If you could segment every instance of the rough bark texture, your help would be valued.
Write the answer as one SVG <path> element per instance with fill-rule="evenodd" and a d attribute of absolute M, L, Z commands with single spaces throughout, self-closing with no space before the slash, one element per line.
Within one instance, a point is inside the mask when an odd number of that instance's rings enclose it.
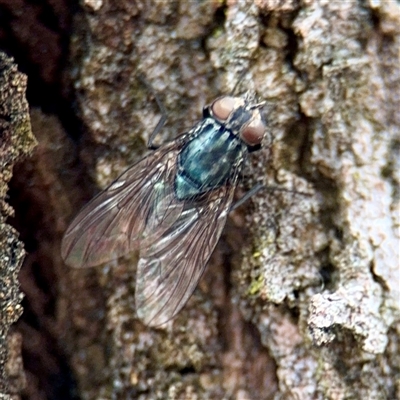
<path fill-rule="evenodd" d="M 11 178 L 13 165 L 17 160 L 31 152 L 36 143 L 31 131 L 28 106 L 25 96 L 27 77 L 18 71 L 13 59 L 0 52 L 0 399 L 20 399 L 19 395 L 25 384 L 25 376 L 23 371 L 21 355 L 21 334 L 15 331 L 10 331 L 11 326 L 20 316 L 22 312 L 21 302 L 23 296 L 19 288 L 18 275 L 25 254 L 22 242 L 18 240 L 18 232 L 5 222 L 6 218 L 13 214 L 13 210 L 5 201 L 8 185 Z"/>
<path fill-rule="evenodd" d="M 39 328 L 25 319 L 17 327 L 24 337 L 29 398 L 52 398 L 119 399 L 395 399 L 400 397 L 400 324 L 399 225 L 400 69 L 398 63 L 400 14 L 397 2 L 267 1 L 173 1 L 161 2 L 82 0 L 71 31 L 70 57 L 65 79 L 76 100 L 76 113 L 85 127 L 79 149 L 69 140 L 56 119 L 34 109 L 31 121 L 40 143 L 33 158 L 19 167 L 14 183 L 14 202 L 28 204 L 24 210 L 36 210 L 34 216 L 22 210 L 15 226 L 35 244 L 20 277 L 30 313 L 40 321 Z M 72 270 L 63 266 L 59 253 L 60 239 L 68 221 L 91 194 L 86 168 L 98 187 L 103 188 L 140 156 L 160 114 L 150 92 L 137 78 L 142 73 L 151 84 L 168 110 L 168 123 L 158 140 L 172 139 L 200 118 L 202 106 L 222 93 L 230 93 L 245 72 L 237 91 L 252 89 L 267 103 L 266 114 L 269 130 L 263 150 L 250 157 L 242 190 L 248 189 L 258 180 L 270 188 L 257 194 L 249 205 L 234 211 L 204 277 L 185 309 L 165 328 L 149 329 L 135 318 L 134 287 L 136 256 L 88 270 Z M 64 380 L 59 393 L 50 385 L 55 375 Z M 35 221 L 28 228 L 23 220 Z"/>

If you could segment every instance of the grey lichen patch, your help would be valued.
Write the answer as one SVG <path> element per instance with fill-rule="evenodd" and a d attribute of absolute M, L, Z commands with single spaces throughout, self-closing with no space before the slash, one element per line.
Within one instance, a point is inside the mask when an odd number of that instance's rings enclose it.
<path fill-rule="evenodd" d="M 387 351 L 389 330 L 399 319 L 399 258 L 398 201 L 391 195 L 398 190 L 392 185 L 397 183 L 393 157 L 399 135 L 398 124 L 399 112 L 393 110 L 393 104 L 399 104 L 395 89 L 399 87 L 399 67 L 391 62 L 396 58 L 389 45 L 380 47 L 370 19 L 370 10 L 345 2 L 320 4 L 312 1 L 307 3 L 294 20 L 293 27 L 297 38 L 298 50 L 293 60 L 297 71 L 289 70 L 286 93 L 284 82 L 275 63 L 275 80 L 268 69 L 264 69 L 256 88 L 264 84 L 266 94 L 269 87 L 280 89 L 283 106 L 274 131 L 281 140 L 273 143 L 268 166 L 258 161 L 255 169 L 264 171 L 264 180 L 274 186 L 280 183 L 295 192 L 270 191 L 254 198 L 256 210 L 248 222 L 256 238 L 245 253 L 244 262 L 235 275 L 244 315 L 255 323 L 265 344 L 272 352 L 276 361 L 282 393 L 289 393 L 300 398 L 382 398 L 383 393 L 395 393 L 394 381 L 386 386 L 385 367 L 374 365 L 375 360 Z M 275 49 L 284 43 L 281 31 L 269 41 L 264 35 L 263 42 Z M 352 375 L 345 381 L 337 362 L 344 357 Z M 320 272 L 326 264 L 330 266 L 332 280 L 326 287 Z M 273 330 L 275 319 L 292 322 L 280 330 Z M 295 125 L 297 105 L 302 116 L 298 129 Z M 283 344 L 286 333 L 293 341 L 295 348 Z M 368 376 L 375 373 L 375 382 L 368 387 Z M 280 344 L 289 357 L 282 357 L 278 350 Z M 265 32 L 274 35 L 276 27 L 272 25 Z M 398 34 L 389 40 L 392 45 L 398 42 Z M 381 173 L 389 163 L 388 176 Z M 267 48 L 264 54 L 273 54 L 274 49 Z M 300 140 L 288 139 L 297 133 Z M 296 352 L 297 359 L 286 362 Z M 362 381 L 358 382 L 355 376 L 363 376 Z M 380 5 L 380 13 L 388 7 Z M 303 128 L 310 132 L 306 138 Z M 359 363 L 366 363 L 362 370 Z"/>
<path fill-rule="evenodd" d="M 387 326 L 381 315 L 383 301 L 383 291 L 381 285 L 374 281 L 372 276 L 368 271 L 368 265 L 364 265 L 364 260 L 369 258 L 366 254 L 358 254 L 360 250 L 356 243 L 352 247 L 347 247 L 336 255 L 334 262 L 342 272 L 341 277 L 341 284 L 336 292 L 315 295 L 310 305 L 310 312 L 309 323 L 312 335 L 317 344 L 327 343 L 334 338 L 333 332 L 341 327 L 353 332 L 356 337 L 362 344 L 364 350 L 371 353 L 382 353 L 385 349 L 387 342 Z"/>
<path fill-rule="evenodd" d="M 303 191 L 299 189 L 305 182 L 286 174 L 286 183 L 292 181 L 289 187 L 283 185 L 271 189 L 269 194 L 255 198 L 258 209 L 254 218 L 250 223 L 259 227 L 259 238 L 255 246 L 259 256 L 254 258 L 252 253 L 248 254 L 250 265 L 251 276 L 256 275 L 258 290 L 257 296 L 266 301 L 271 301 L 277 304 L 281 304 L 286 300 L 294 301 L 293 292 L 304 289 L 311 285 L 317 286 L 321 283 L 318 273 L 320 262 L 316 254 L 326 246 L 327 242 L 321 227 L 315 229 L 318 225 L 318 203 L 309 188 L 307 193 L 307 185 L 303 185 Z M 263 287 L 260 287 L 260 276 L 262 276 Z M 292 191 L 298 190 L 304 194 Z M 250 282 L 250 288 L 255 284 Z"/>
<path fill-rule="evenodd" d="M 386 344 L 385 333 L 394 319 L 399 317 L 398 300 L 400 295 L 398 283 L 400 279 L 398 264 L 399 256 L 398 237 L 396 233 L 392 209 L 391 186 L 382 176 L 381 172 L 389 157 L 392 135 L 385 125 L 385 116 L 377 105 L 379 99 L 384 99 L 385 84 L 371 68 L 377 61 L 376 47 L 372 41 L 369 56 L 337 62 L 323 68 L 323 95 L 313 96 L 315 117 L 320 117 L 313 134 L 312 161 L 321 174 L 335 180 L 338 188 L 338 200 L 339 210 L 335 218 L 335 223 L 343 232 L 345 242 L 331 247 L 331 259 L 340 271 L 341 277 L 340 287 L 337 294 L 347 309 L 352 309 L 351 315 L 343 319 L 352 321 L 351 330 L 359 337 L 363 337 L 362 341 L 365 351 L 383 353 Z M 331 307 L 332 314 L 328 311 L 327 320 L 319 328 L 326 330 L 330 317 L 332 325 L 339 323 L 336 307 Z M 309 104 L 303 95 L 302 107 L 307 113 Z M 318 305 L 314 311 L 324 308 L 319 297 L 314 300 Z M 376 275 L 381 281 L 381 290 L 373 290 L 380 285 L 373 282 Z M 330 294 L 322 295 L 325 301 L 331 301 Z M 383 314 L 379 304 L 387 310 Z M 371 299 L 367 303 L 361 299 Z M 361 323 L 368 319 L 369 324 Z"/>
<path fill-rule="evenodd" d="M 368 10 L 362 6 L 354 7 L 354 4 L 350 2 L 338 2 L 322 4 L 311 0 L 300 12 L 293 25 L 295 32 L 299 38 L 299 50 L 295 58 L 295 65 L 301 70 L 306 70 L 310 78 L 314 80 L 320 72 L 320 68 L 325 65 L 340 60 L 345 60 L 361 54 L 362 50 L 362 41 L 366 39 L 372 27 L 370 21 Z"/>
<path fill-rule="evenodd" d="M 0 224 L 0 386 L 1 394 L 5 399 L 10 391 L 16 396 L 20 394 L 25 382 L 21 365 L 17 368 L 17 361 L 20 356 L 21 342 L 12 340 L 15 336 L 7 338 L 10 327 L 20 316 L 22 312 L 21 300 L 23 296 L 19 289 L 18 274 L 25 254 L 22 243 L 18 239 L 18 233 L 4 221 L 13 211 L 4 201 L 8 187 L 8 183 L 11 178 L 13 165 L 16 161 L 31 152 L 36 143 L 31 131 L 28 107 L 25 96 L 26 84 L 26 76 L 19 72 L 12 59 L 8 57 L 3 53 L 0 54 L 0 182 L 0 203 L 1 207 Z M 7 353 L 8 349 L 12 349 L 9 360 Z M 8 386 L 8 378 L 13 385 Z M 13 376 L 6 376 L 9 372 Z"/>

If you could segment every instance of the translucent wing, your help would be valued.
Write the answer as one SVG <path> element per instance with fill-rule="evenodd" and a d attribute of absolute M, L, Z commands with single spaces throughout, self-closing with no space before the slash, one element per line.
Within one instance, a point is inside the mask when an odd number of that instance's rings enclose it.
<path fill-rule="evenodd" d="M 62 257 L 67 264 L 74 267 L 94 266 L 121 256 L 137 249 L 144 238 L 152 242 L 173 224 L 184 206 L 175 199 L 173 188 L 173 181 L 176 169 L 176 160 L 179 144 L 176 140 L 158 149 L 123 173 L 119 178 L 84 207 L 71 224 L 63 237 L 62 246 Z"/>
<path fill-rule="evenodd" d="M 136 310 L 139 317 L 145 324 L 153 326 L 161 325 L 175 316 L 185 304 L 193 292 L 218 241 L 225 223 L 232 202 L 234 191 L 237 185 L 239 165 L 234 172 L 230 183 L 212 192 L 199 204 L 186 203 L 185 207 L 174 223 L 153 243 L 147 240 L 141 244 L 140 257 L 138 265 L 136 281 Z"/>

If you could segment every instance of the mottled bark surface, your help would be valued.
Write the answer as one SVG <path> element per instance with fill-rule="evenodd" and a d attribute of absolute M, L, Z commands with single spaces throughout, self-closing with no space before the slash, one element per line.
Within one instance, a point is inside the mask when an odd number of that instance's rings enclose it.
<path fill-rule="evenodd" d="M 22 333 L 28 384 L 26 398 L 145 399 L 397 399 L 400 395 L 399 306 L 399 219 L 400 69 L 398 63 L 400 14 L 397 2 L 252 1 L 150 2 L 82 0 L 71 30 L 70 53 L 61 95 L 74 99 L 74 115 L 82 124 L 82 137 L 77 145 L 71 141 L 55 117 L 32 111 L 32 125 L 40 145 L 32 158 L 19 166 L 13 182 L 13 202 L 19 205 L 15 226 L 31 246 L 21 277 L 28 313 L 16 328 Z M 149 329 L 135 318 L 134 285 L 137 253 L 117 262 L 86 270 L 73 270 L 63 265 L 59 252 L 60 240 L 68 222 L 93 192 L 88 175 L 102 189 L 145 152 L 145 144 L 161 115 L 150 91 L 137 79 L 139 73 L 147 78 L 168 110 L 168 123 L 156 140 L 163 142 L 187 130 L 200 118 L 203 105 L 234 88 L 245 70 L 238 92 L 250 89 L 267 102 L 265 113 L 269 128 L 263 150 L 249 157 L 241 192 L 260 181 L 268 186 L 244 206 L 234 211 L 198 289 L 178 317 L 164 328 Z M 60 53 L 54 49 L 52 61 L 59 64 Z"/>
<path fill-rule="evenodd" d="M 23 244 L 18 238 L 18 232 L 6 223 L 6 218 L 13 214 L 13 210 L 5 201 L 14 163 L 31 152 L 36 143 L 31 130 L 28 106 L 25 96 L 27 77 L 18 71 L 13 59 L 0 52 L 0 398 L 5 399 L 20 399 L 19 395 L 26 384 L 21 357 L 21 334 L 11 329 L 11 325 L 19 318 L 22 312 L 21 302 L 23 296 L 19 288 L 18 275 L 24 256 Z"/>

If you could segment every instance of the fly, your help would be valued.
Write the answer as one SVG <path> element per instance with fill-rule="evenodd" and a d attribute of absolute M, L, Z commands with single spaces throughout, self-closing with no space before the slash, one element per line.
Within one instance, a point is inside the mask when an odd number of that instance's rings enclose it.
<path fill-rule="evenodd" d="M 138 250 L 140 257 L 137 268 L 135 298 L 137 315 L 146 325 L 153 326 L 161 325 L 176 316 L 191 296 L 219 239 L 228 214 L 232 207 L 233 196 L 241 175 L 244 161 L 248 153 L 259 149 L 266 129 L 260 110 L 265 103 L 256 103 L 253 96 L 248 93 L 242 97 L 226 96 L 220 97 L 203 109 L 203 118 L 190 131 L 163 145 L 124 172 L 120 177 L 88 203 L 78 214 L 68 228 L 62 240 L 62 256 L 67 265 L 78 268 L 94 266 Z M 148 147 L 153 147 L 151 135 Z"/>

